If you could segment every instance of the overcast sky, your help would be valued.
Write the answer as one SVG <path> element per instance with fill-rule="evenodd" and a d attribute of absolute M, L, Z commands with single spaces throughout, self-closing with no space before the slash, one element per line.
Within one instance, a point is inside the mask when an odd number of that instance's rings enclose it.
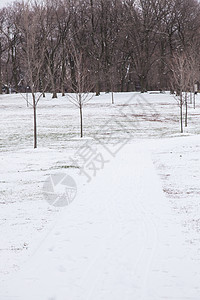
<path fill-rule="evenodd" d="M 1 8 L 7 5 L 9 3 L 11 3 L 15 0 L 0 0 L 0 8 Z"/>

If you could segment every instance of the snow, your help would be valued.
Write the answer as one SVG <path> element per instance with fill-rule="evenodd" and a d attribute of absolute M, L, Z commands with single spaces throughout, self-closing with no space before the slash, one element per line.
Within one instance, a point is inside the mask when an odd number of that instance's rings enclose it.
<path fill-rule="evenodd" d="M 20 95 L 0 96 L 1 129 L 0 136 L 0 222 L 1 226 L 0 241 L 0 300 L 54 300 L 70 299 L 75 300 L 103 299 L 108 300 L 128 299 L 146 300 L 169 299 L 200 299 L 200 221 L 199 186 L 200 170 L 199 166 L 200 141 L 198 120 L 200 109 L 197 97 L 197 109 L 189 108 L 189 126 L 183 135 L 179 134 L 178 111 L 176 100 L 170 94 L 146 94 L 142 97 L 136 93 L 117 93 L 115 97 L 115 104 L 111 105 L 111 95 L 103 94 L 99 97 L 94 97 L 83 109 L 85 139 L 79 139 L 79 126 L 78 111 L 65 97 L 52 100 L 49 95 L 38 103 L 38 150 L 32 150 L 32 109 L 26 107 L 26 103 Z M 60 208 L 49 205 L 45 198 L 43 187 L 47 177 L 63 173 L 70 175 L 77 183 L 77 195 L 71 204 Z M 98 170 L 91 169 L 84 161 L 83 153 L 92 159 L 98 154 L 104 161 L 99 161 Z M 86 171 L 91 176 L 85 176 Z"/>

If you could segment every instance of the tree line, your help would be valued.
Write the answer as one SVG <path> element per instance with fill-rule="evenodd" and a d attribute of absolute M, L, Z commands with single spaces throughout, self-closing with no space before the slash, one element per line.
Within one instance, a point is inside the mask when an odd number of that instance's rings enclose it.
<path fill-rule="evenodd" d="M 80 88 L 84 91 L 92 91 L 99 95 L 101 91 L 107 92 L 112 91 L 140 91 L 153 90 L 190 91 L 199 78 L 200 46 L 200 3 L 196 0 L 45 0 L 41 1 L 30 1 L 16 2 L 1 9 L 0 14 L 0 93 L 2 93 L 2 88 L 7 91 L 11 88 L 17 92 L 51 92 L 54 98 L 57 97 L 57 93 L 73 92 Z"/>

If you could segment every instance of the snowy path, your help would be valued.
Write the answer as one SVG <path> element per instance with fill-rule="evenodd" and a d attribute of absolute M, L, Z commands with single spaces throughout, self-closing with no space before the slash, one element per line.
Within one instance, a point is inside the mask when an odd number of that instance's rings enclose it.
<path fill-rule="evenodd" d="M 162 191 L 160 182 L 156 174 L 149 154 L 141 149 L 135 149 L 133 145 L 127 145 L 118 155 L 85 189 L 70 206 L 65 208 L 58 223 L 38 250 L 29 260 L 19 273 L 0 289 L 0 300 L 125 300 L 190 299 L 200 300 L 200 262 L 190 259 L 188 246 L 184 241 L 184 237 L 175 215 L 170 209 Z"/>

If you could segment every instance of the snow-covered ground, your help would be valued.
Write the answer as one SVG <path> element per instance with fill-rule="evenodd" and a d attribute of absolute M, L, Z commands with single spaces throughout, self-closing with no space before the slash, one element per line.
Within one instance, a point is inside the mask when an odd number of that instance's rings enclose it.
<path fill-rule="evenodd" d="M 200 198 L 199 180 L 200 176 L 200 134 L 199 117 L 200 113 L 199 96 L 197 96 L 197 106 L 195 111 L 190 104 L 189 113 L 189 125 L 183 136 L 179 132 L 179 109 L 173 96 L 166 94 L 151 93 L 142 95 L 134 93 L 115 93 L 115 104 L 111 105 L 111 94 L 103 94 L 99 97 L 94 97 L 84 108 L 84 139 L 79 139 L 79 111 L 65 98 L 51 99 L 50 94 L 38 103 L 38 149 L 33 150 L 32 107 L 26 107 L 26 101 L 19 95 L 0 96 L 1 129 L 0 134 L 0 263 L 0 300 L 28 299 L 47 300 L 79 299 L 83 300 L 96 299 L 113 300 L 122 299 L 189 299 L 200 299 Z M 72 204 L 59 208 L 48 203 L 49 194 L 45 194 L 45 181 L 59 174 L 70 175 L 75 180 L 77 187 L 77 194 Z"/>

